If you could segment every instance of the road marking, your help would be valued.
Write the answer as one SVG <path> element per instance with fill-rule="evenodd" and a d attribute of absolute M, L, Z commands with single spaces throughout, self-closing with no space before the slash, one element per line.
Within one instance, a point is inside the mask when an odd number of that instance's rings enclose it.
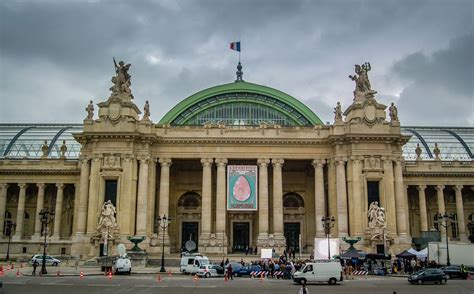
<path fill-rule="evenodd" d="M 151 288 L 165 288 L 169 286 L 164 285 L 134 285 L 134 287 L 138 287 Z"/>
<path fill-rule="evenodd" d="M 23 282 L 5 282 L 3 284 L 19 285 L 23 285 L 27 283 Z"/>
<path fill-rule="evenodd" d="M 120 287 L 120 285 L 112 284 L 87 284 L 87 286 L 90 286 L 95 287 L 93 286 L 102 287 Z"/>
<path fill-rule="evenodd" d="M 60 283 L 39 283 L 42 285 L 51 285 L 66 286 L 72 286 L 75 284 Z"/>
<path fill-rule="evenodd" d="M 184 285 L 180 287 L 187 288 L 216 288 L 216 286 L 190 286 Z"/>

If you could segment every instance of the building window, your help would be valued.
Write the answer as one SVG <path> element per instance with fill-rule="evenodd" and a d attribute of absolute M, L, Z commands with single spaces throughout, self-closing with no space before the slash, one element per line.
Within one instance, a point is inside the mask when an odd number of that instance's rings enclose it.
<path fill-rule="evenodd" d="M 201 204 L 200 196 L 195 192 L 187 192 L 181 196 L 178 202 L 178 206 L 180 207 L 187 208 L 196 208 L 200 206 Z"/>
<path fill-rule="evenodd" d="M 453 214 L 453 218 L 450 225 L 451 225 L 451 237 L 454 238 L 458 238 L 458 227 L 457 218 L 457 214 Z"/>
<path fill-rule="evenodd" d="M 22 247 L 22 253 L 25 254 L 27 253 L 27 247 Z"/>
<path fill-rule="evenodd" d="M 303 208 L 304 206 L 304 201 L 302 197 L 299 194 L 295 193 L 291 192 L 293 193 L 288 193 L 283 196 L 283 207 L 288 208 Z"/>
<path fill-rule="evenodd" d="M 378 202 L 380 207 L 379 192 L 379 182 L 377 181 L 367 181 L 368 203 L 369 207 L 372 202 Z"/>
<path fill-rule="evenodd" d="M 109 201 L 110 200 L 114 206 L 116 206 L 117 188 L 117 180 L 106 180 L 105 183 L 105 202 Z"/>

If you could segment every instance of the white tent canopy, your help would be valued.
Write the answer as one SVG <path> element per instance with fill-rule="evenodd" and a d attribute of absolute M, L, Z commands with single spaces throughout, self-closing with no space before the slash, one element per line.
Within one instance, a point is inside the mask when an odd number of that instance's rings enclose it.
<path fill-rule="evenodd" d="M 426 248 L 420 251 L 418 251 L 412 248 L 411 248 L 407 250 L 409 252 L 416 255 L 418 259 L 424 260 L 427 257 L 428 253 L 428 249 Z"/>

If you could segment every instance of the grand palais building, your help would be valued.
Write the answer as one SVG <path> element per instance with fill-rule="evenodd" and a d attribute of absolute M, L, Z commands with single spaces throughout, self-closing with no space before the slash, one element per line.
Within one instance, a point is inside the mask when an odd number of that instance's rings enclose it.
<path fill-rule="evenodd" d="M 27 257 L 41 252 L 46 233 L 49 254 L 70 256 L 87 259 L 100 255 L 105 241 L 98 228 L 104 202 L 110 201 L 116 208 L 116 224 L 106 237 L 109 244 L 123 243 L 127 248 L 133 247 L 128 237 L 147 237 L 140 245 L 153 259 L 161 255 L 163 241 L 165 253 L 179 253 L 187 241 L 193 240 L 199 252 L 208 254 L 237 253 L 252 248 L 274 248 L 278 254 L 289 247 L 307 254 L 312 253 L 315 238 L 327 236 L 321 218 L 335 217 L 330 234 L 332 238 L 361 238 L 355 247 L 369 253 L 381 252 L 385 241 L 392 255 L 410 247 L 423 247 L 429 241 L 445 234 L 437 219 L 439 213 L 453 215 L 448 231 L 450 242 L 469 242 L 474 233 L 474 127 L 406 126 L 399 121 L 396 107 L 380 104 L 367 76 L 370 65 L 356 66 L 354 98 L 351 105 L 334 105 L 334 120 L 324 124 L 313 111 L 294 97 L 276 89 L 244 81 L 240 64 L 235 81 L 205 89 L 182 100 L 157 122 L 151 119 L 148 105 L 136 105 L 130 89 L 129 66 L 121 62 L 116 67 L 109 98 L 85 104 L 84 121 L 79 124 L 0 124 L 0 232 L 0 252 L 5 253 L 9 242 L 11 257 Z M 374 238 L 369 227 L 368 211 L 371 203 L 376 201 L 384 208 L 386 221 L 385 238 Z M 39 212 L 44 209 L 54 213 L 45 230 Z M 164 216 L 173 219 L 166 229 L 161 229 L 158 218 Z M 428 110 L 420 110 L 420 115 L 430 115 Z M 348 245 L 340 242 L 341 251 Z"/>

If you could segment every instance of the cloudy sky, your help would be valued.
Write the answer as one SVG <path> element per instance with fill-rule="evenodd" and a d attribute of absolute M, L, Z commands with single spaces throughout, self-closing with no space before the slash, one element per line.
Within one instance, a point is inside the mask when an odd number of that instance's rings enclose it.
<path fill-rule="evenodd" d="M 96 104 L 109 97 L 110 79 L 114 73 L 112 57 L 131 63 L 132 87 L 136 103 L 142 110 L 145 100 L 150 101 L 152 119 L 156 122 L 179 101 L 204 88 L 234 81 L 238 54 L 228 48 L 231 41 L 241 40 L 244 80 L 276 88 L 295 97 L 307 105 L 324 121 L 333 121 L 332 109 L 339 100 L 345 109 L 351 103 L 354 84 L 347 76 L 353 73 L 354 64 L 370 61 L 373 69 L 369 74 L 373 89 L 378 91 L 377 99 L 386 105 L 393 101 L 398 107 L 400 119 L 403 125 L 474 125 L 474 9 L 472 0 L 401 0 L 391 1 L 327 0 L 216 0 L 56 1 L 17 1 L 3 0 L 0 4 L 0 122 L 81 122 L 86 115 L 85 108 L 91 98 Z"/>

